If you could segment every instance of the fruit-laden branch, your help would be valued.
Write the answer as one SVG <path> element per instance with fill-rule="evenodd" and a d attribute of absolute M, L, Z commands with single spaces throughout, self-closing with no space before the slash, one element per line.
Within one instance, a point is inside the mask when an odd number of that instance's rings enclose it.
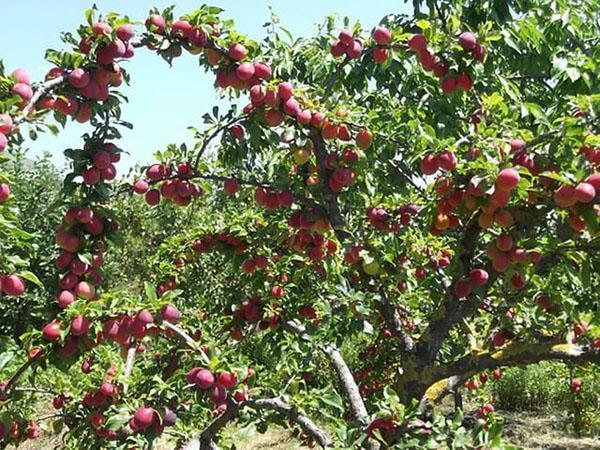
<path fill-rule="evenodd" d="M 321 179 L 323 196 L 326 202 L 326 211 L 330 222 L 338 238 L 343 243 L 349 236 L 345 230 L 346 222 L 341 213 L 338 201 L 337 196 L 331 189 L 329 185 L 329 174 L 326 165 L 327 151 L 325 147 L 325 143 L 322 137 L 318 131 L 312 130 L 311 136 L 317 161 L 317 165 L 320 181 Z"/>
<path fill-rule="evenodd" d="M 189 347 L 193 350 L 200 354 L 200 355 L 206 364 L 210 364 L 210 358 L 206 354 L 203 349 L 198 346 L 197 342 L 182 329 L 175 325 L 167 321 L 163 321 L 162 324 L 164 327 L 172 331 L 180 337 L 185 343 Z"/>
<path fill-rule="evenodd" d="M 439 320 L 432 322 L 429 326 L 427 336 L 428 340 L 420 343 L 420 352 L 425 356 L 421 363 L 431 365 L 435 360 L 443 343 L 447 338 L 453 327 L 481 304 L 478 296 L 471 295 L 463 301 L 450 291 L 448 300 L 442 304 L 443 314 L 438 314 Z M 467 275 L 473 267 L 473 262 L 481 229 L 478 223 L 479 214 L 474 214 L 467 223 L 462 237 L 458 245 L 459 252 L 457 256 L 461 262 L 463 275 Z M 543 207 L 541 208 L 524 208 L 510 209 L 515 216 L 515 221 L 521 226 L 523 230 L 533 228 L 539 220 L 546 216 L 548 209 Z M 485 297 L 500 274 L 488 263 L 486 270 L 489 274 L 486 291 L 481 294 L 481 298 Z M 558 254 L 549 254 L 541 261 L 536 269 L 539 273 L 541 267 L 545 267 L 548 263 L 553 264 L 559 256 Z M 553 133 L 546 133 L 544 140 L 555 134 Z"/>
<path fill-rule="evenodd" d="M 479 372 L 503 366 L 512 366 L 522 364 L 532 364 L 548 360 L 552 360 L 579 364 L 588 362 L 600 364 L 600 351 L 591 348 L 569 343 L 544 343 L 533 344 L 513 342 L 500 349 L 484 353 L 466 356 L 455 362 L 433 368 L 433 383 L 427 389 L 424 396 L 429 401 L 434 402 L 440 399 L 454 388 L 458 382 Z"/>
<path fill-rule="evenodd" d="M 203 174 L 194 170 L 191 176 L 184 179 L 188 180 L 199 179 L 219 181 L 223 182 L 233 178 L 241 185 L 245 185 L 249 186 L 258 187 L 271 188 L 272 184 L 268 182 L 249 179 L 241 179 L 236 176 L 226 176 L 214 174 Z M 114 194 L 117 196 L 125 194 L 131 194 L 133 191 L 133 186 L 128 183 Z M 155 185 L 171 179 L 180 180 L 180 175 L 172 175 L 172 176 L 163 178 L 159 180 L 147 182 L 150 185 Z"/>
<path fill-rule="evenodd" d="M 61 84 L 66 81 L 66 76 L 59 76 L 59 77 L 49 80 L 41 84 L 27 104 L 23 109 L 21 116 L 15 120 L 15 126 L 16 126 L 27 120 L 30 113 L 37 103 L 43 96 L 49 92 L 55 87 Z"/>
<path fill-rule="evenodd" d="M 182 450 L 207 449 L 211 449 L 215 448 L 213 441 L 214 437 L 219 430 L 229 422 L 235 419 L 242 407 L 247 406 L 256 409 L 270 409 L 278 412 L 301 426 L 303 430 L 317 442 L 324 447 L 331 445 L 330 441 L 326 434 L 322 431 L 307 417 L 299 413 L 292 407 L 286 403 L 279 397 L 275 398 L 251 401 L 243 403 L 238 403 L 229 397 L 226 411 L 212 422 L 199 436 L 190 440 Z M 163 321 L 163 325 L 174 332 L 191 348 L 201 353 L 207 364 L 211 361 L 204 352 L 190 336 L 177 326 L 167 321 Z M 305 333 L 304 329 L 298 325 L 290 322 L 286 329 L 302 335 Z"/>
<path fill-rule="evenodd" d="M 236 402 L 233 398 L 228 398 L 227 407 L 224 413 L 212 421 L 198 436 L 194 437 L 184 446 L 182 450 L 211 450 L 216 449 L 214 442 L 215 436 L 226 426 L 231 422 L 237 419 L 241 411 L 246 407 L 253 409 L 257 411 L 266 410 L 275 411 L 301 427 L 303 431 L 322 447 L 327 447 L 331 446 L 331 441 L 327 434 L 323 431 L 310 419 L 306 416 L 298 412 L 295 408 L 288 404 L 280 397 L 276 397 L 266 399 L 248 400 L 244 402 Z"/>

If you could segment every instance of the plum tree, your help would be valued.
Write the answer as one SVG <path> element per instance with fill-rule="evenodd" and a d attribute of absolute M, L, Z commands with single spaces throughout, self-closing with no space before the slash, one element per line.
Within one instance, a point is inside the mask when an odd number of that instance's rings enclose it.
<path fill-rule="evenodd" d="M 60 223 L 55 223 L 54 277 L 44 284 L 23 268 L 28 256 L 0 259 L 3 295 L 0 301 L 23 305 L 39 290 L 49 294 L 39 308 L 45 312 L 44 325 L 30 327 L 9 350 L 20 356 L 2 372 L 0 431 L 2 445 L 37 436 L 35 397 L 19 397 L 18 384 L 40 376 L 60 397 L 56 430 L 69 427 L 64 444 L 70 448 L 149 448 L 163 434 L 190 448 L 212 448 L 229 422 L 286 423 L 302 441 L 327 447 L 425 448 L 457 435 L 462 420 L 448 421 L 433 409 L 441 398 L 464 387 L 473 390 L 500 377 L 499 367 L 553 360 L 579 364 L 600 362 L 597 344 L 599 189 L 597 120 L 596 27 L 591 0 L 573 11 L 567 3 L 497 1 L 492 16 L 477 2 L 463 1 L 423 13 L 417 0 L 414 16 L 388 15 L 378 24 L 345 24 L 341 30 L 329 19 L 319 35 L 288 43 L 274 19 L 269 37 L 260 44 L 238 33 L 218 8 L 205 6 L 176 18 L 173 8 L 151 11 L 141 26 L 124 16 L 86 11 L 87 23 L 64 35 L 67 51 L 48 50 L 51 67 L 44 82 L 33 83 L 22 69 L 0 78 L 0 148 L 16 159 L 28 133 L 71 120 L 89 123 L 94 130 L 84 135 L 81 148 L 65 150 L 71 168 L 64 180 Z M 131 76 L 121 64 L 139 51 L 150 50 L 170 63 L 187 52 L 215 77 L 215 88 L 222 98 L 248 99 L 247 106 L 209 113 L 192 149 L 176 144 L 157 154 L 157 161 L 115 186 L 123 122 L 120 105 Z M 15 224 L 9 178 L 0 173 L 0 212 L 3 249 L 20 255 L 29 236 Z M 493 406 L 483 399 L 470 440 L 474 447 L 495 444 L 501 427 Z M 119 201 L 134 205 L 135 214 L 119 223 Z M 123 234 L 140 245 L 135 251 L 121 253 Z M 328 426 L 322 429 L 309 418 L 320 411 Z M 563 17 L 569 26 L 539 17 Z M 535 46 L 529 34 L 542 27 Z"/>

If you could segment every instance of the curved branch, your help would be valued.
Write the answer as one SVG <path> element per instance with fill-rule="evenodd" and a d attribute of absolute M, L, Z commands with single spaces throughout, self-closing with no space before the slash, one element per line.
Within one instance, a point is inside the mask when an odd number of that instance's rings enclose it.
<path fill-rule="evenodd" d="M 65 415 L 62 413 L 54 413 L 52 414 L 51 414 L 37 418 L 37 422 L 42 422 L 40 421 L 48 420 L 60 417 L 62 417 Z"/>
<path fill-rule="evenodd" d="M 355 419 L 365 425 L 368 421 L 368 414 L 363 400 L 358 387 L 347 365 L 340 352 L 333 346 L 320 347 L 322 351 L 327 354 L 331 361 L 334 369 L 339 378 L 344 392 L 349 402 Z M 297 334 L 304 340 L 309 340 L 308 334 L 306 335 L 304 327 L 288 320 L 282 324 L 282 328 L 290 332 Z"/>
<path fill-rule="evenodd" d="M 41 98 L 55 87 L 61 84 L 66 81 L 66 76 L 63 75 L 45 82 L 40 85 L 34 94 L 25 107 L 22 111 L 22 115 L 14 121 L 14 125 L 16 126 L 26 121 L 30 113 L 37 103 Z"/>
<path fill-rule="evenodd" d="M 402 327 L 402 323 L 396 313 L 396 307 L 390 301 L 384 289 L 380 289 L 381 300 L 378 304 L 378 309 L 386 324 L 386 326 L 399 341 L 400 341 L 402 350 L 406 352 L 411 352 L 414 348 L 414 341 L 408 334 L 403 332 Z"/>
<path fill-rule="evenodd" d="M 330 96 L 335 85 L 337 81 L 345 66 L 349 63 L 351 59 L 347 55 L 342 62 L 338 64 L 336 69 L 325 82 L 325 86 L 324 93 L 322 99 L 324 101 Z"/>
<path fill-rule="evenodd" d="M 26 371 L 27 369 L 41 358 L 43 352 L 39 351 L 34 357 L 28 359 L 17 371 L 8 381 L 4 387 L 4 391 L 7 395 L 10 392 L 11 388 Z"/>
<path fill-rule="evenodd" d="M 237 418 L 244 407 L 248 407 L 258 411 L 263 410 L 269 410 L 274 411 L 282 415 L 291 421 L 298 424 L 303 430 L 308 435 L 316 442 L 323 447 L 327 447 L 331 446 L 331 440 L 311 419 L 300 413 L 292 406 L 286 403 L 281 397 L 253 400 L 248 400 L 244 402 L 237 402 L 233 399 L 229 397 L 227 403 L 227 408 L 221 415 L 216 418 L 198 435 L 194 437 L 184 446 L 182 450 L 211 450 L 216 449 L 214 442 L 215 436 L 226 426 Z"/>
<path fill-rule="evenodd" d="M 331 446 L 331 439 L 309 418 L 301 414 L 290 405 L 286 403 L 280 398 L 276 397 L 277 398 L 254 400 L 247 400 L 244 405 L 257 410 L 272 410 L 277 412 L 293 422 L 298 424 L 308 436 L 309 436 L 316 442 L 323 447 L 327 447 Z"/>
<path fill-rule="evenodd" d="M 566 362 L 581 363 L 589 362 L 600 363 L 600 351 L 575 344 L 553 342 L 532 344 L 516 342 L 511 342 L 502 348 L 475 356 L 467 356 L 453 363 L 442 366 L 438 369 L 438 373 L 445 377 L 452 375 L 469 375 L 497 367 L 521 364 L 531 364 L 546 360 L 553 360 Z"/>
<path fill-rule="evenodd" d="M 201 158 L 207 149 L 211 141 L 215 138 L 223 131 L 239 121 L 245 120 L 248 116 L 248 114 L 244 114 L 244 115 L 234 118 L 222 125 L 218 127 L 204 140 L 202 145 L 196 156 L 193 166 L 195 168 L 197 168 Z"/>
<path fill-rule="evenodd" d="M 229 397 L 227 403 L 227 407 L 223 414 L 214 419 L 202 433 L 198 436 L 199 450 L 212 450 L 215 446 L 213 441 L 218 432 L 230 422 L 236 419 L 242 406 L 242 405 Z M 187 446 L 182 450 L 191 450 Z"/>
<path fill-rule="evenodd" d="M 457 324 L 476 307 L 480 304 L 479 298 L 474 295 L 469 296 L 466 300 L 462 300 L 455 295 L 447 286 L 445 300 L 441 306 L 442 314 L 438 314 L 439 319 L 430 323 L 428 329 L 428 342 L 421 341 L 419 351 L 424 357 L 421 364 L 427 365 L 433 363 L 444 341 L 448 336 L 452 328 Z M 463 274 L 468 274 L 472 268 L 472 264 L 477 246 L 479 235 L 481 231 L 478 222 L 479 214 L 474 214 L 467 223 L 459 244 L 458 245 L 459 251 L 457 258 L 461 262 Z M 487 286 L 489 287 L 497 276 L 496 272 L 492 271 Z"/>

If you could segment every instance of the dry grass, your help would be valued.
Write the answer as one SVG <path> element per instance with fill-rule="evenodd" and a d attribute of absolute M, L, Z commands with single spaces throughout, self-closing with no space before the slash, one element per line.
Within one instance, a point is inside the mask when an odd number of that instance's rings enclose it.
<path fill-rule="evenodd" d="M 580 437 L 568 434 L 562 429 L 561 424 L 564 420 L 562 417 L 550 414 L 541 414 L 537 412 L 514 412 L 500 411 L 499 414 L 505 418 L 504 436 L 507 440 L 528 450 L 600 450 L 600 438 L 584 437 Z"/>
<path fill-rule="evenodd" d="M 262 449 L 277 450 L 300 450 L 308 449 L 308 447 L 301 445 L 299 441 L 287 431 L 278 427 L 270 427 L 263 435 L 257 432 L 251 433 L 243 433 L 241 436 L 238 429 L 232 427 L 226 431 L 231 443 L 235 443 L 237 450 L 258 450 Z"/>

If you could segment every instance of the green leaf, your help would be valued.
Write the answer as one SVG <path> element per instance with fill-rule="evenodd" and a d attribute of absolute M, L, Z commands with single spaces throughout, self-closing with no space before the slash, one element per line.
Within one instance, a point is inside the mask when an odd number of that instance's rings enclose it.
<path fill-rule="evenodd" d="M 540 174 L 540 177 L 550 178 L 550 179 L 561 182 L 563 184 L 571 184 L 571 182 L 572 181 L 556 172 L 551 171 L 547 171 Z"/>
<path fill-rule="evenodd" d="M 322 395 L 320 399 L 326 404 L 343 413 L 343 401 L 341 397 L 337 392 L 331 390 L 326 394 Z"/>
<path fill-rule="evenodd" d="M 0 356 L 0 369 L 4 369 L 8 363 L 12 360 L 15 355 L 15 352 L 11 351 L 6 351 L 8 352 L 1 353 Z"/>
<path fill-rule="evenodd" d="M 87 23 L 91 26 L 93 25 L 94 21 L 94 8 L 89 8 L 85 10 L 84 15 Z"/>
<path fill-rule="evenodd" d="M 591 280 L 590 273 L 590 259 L 588 256 L 583 262 L 581 269 L 581 277 L 583 285 L 586 289 L 590 287 Z"/>
<path fill-rule="evenodd" d="M 35 274 L 29 271 L 23 271 L 18 273 L 19 276 L 33 283 L 39 287 L 42 288 L 44 287 L 42 283 Z"/>
<path fill-rule="evenodd" d="M 52 427 L 53 431 L 56 435 L 59 435 L 61 432 L 64 426 L 64 420 L 62 419 L 58 419 L 52 423 Z"/>
<path fill-rule="evenodd" d="M 431 27 L 431 25 L 429 21 L 423 19 L 416 21 L 416 24 L 420 29 L 425 30 L 430 29 Z"/>
<path fill-rule="evenodd" d="M 111 431 L 116 431 L 122 428 L 129 420 L 131 416 L 129 412 L 125 410 L 121 410 L 119 413 L 111 415 L 106 421 L 105 428 Z"/>
<path fill-rule="evenodd" d="M 149 302 L 153 303 L 152 304 L 156 303 L 157 299 L 156 291 L 154 287 L 149 283 L 148 282 L 144 282 L 144 288 L 146 296 Z"/>

